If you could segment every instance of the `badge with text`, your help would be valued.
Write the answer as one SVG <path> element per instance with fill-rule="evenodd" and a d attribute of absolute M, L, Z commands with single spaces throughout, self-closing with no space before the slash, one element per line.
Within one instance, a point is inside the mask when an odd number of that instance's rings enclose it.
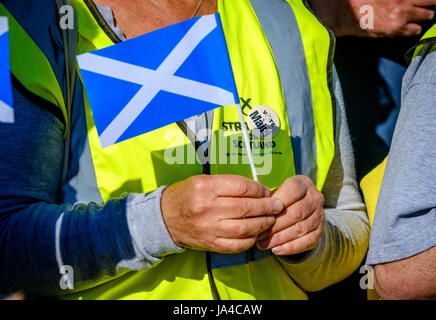
<path fill-rule="evenodd" d="M 247 124 L 253 135 L 259 138 L 264 138 L 265 134 L 275 136 L 278 132 L 280 128 L 280 120 L 278 116 L 274 110 L 266 106 L 259 105 L 252 109 L 248 115 L 247 120 Z"/>

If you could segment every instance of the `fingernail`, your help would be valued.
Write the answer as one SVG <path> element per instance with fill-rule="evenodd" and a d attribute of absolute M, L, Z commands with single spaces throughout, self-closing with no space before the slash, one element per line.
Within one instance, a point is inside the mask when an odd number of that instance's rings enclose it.
<path fill-rule="evenodd" d="M 268 216 L 270 217 L 267 217 L 267 221 L 270 225 L 271 224 L 275 223 L 276 219 L 276 218 L 272 216 Z"/>
<path fill-rule="evenodd" d="M 283 249 L 285 249 L 281 246 L 273 248 L 271 250 L 274 254 L 278 255 L 282 255 L 283 253 Z"/>
<path fill-rule="evenodd" d="M 277 199 L 275 201 L 274 199 L 273 206 L 273 210 L 276 212 L 281 212 L 283 208 L 283 204 L 281 200 Z"/>
<path fill-rule="evenodd" d="M 265 239 L 269 236 L 270 232 L 270 230 L 266 230 L 268 231 L 265 231 L 259 234 L 258 237 L 258 241 L 261 241 Z"/>
<path fill-rule="evenodd" d="M 258 242 L 260 248 L 265 249 L 268 245 L 269 241 L 268 239 L 264 239 L 264 240 Z"/>

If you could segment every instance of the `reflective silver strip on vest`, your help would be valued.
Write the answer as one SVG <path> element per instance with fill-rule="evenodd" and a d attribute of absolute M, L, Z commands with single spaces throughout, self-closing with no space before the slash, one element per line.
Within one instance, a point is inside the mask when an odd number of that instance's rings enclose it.
<path fill-rule="evenodd" d="M 305 53 L 299 27 L 293 9 L 286 0 L 250 0 L 256 14 L 272 50 L 283 90 L 291 136 L 295 165 L 296 174 L 308 175 L 316 182 L 317 172 L 317 151 L 311 87 Z M 290 39 L 288 42 L 283 39 Z"/>

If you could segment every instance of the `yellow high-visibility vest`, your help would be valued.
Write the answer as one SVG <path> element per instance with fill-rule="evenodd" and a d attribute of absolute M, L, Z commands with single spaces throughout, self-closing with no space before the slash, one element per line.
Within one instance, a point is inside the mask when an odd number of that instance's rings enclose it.
<path fill-rule="evenodd" d="M 272 189 L 278 187 L 288 178 L 296 174 L 303 174 L 312 178 L 321 191 L 334 156 L 335 100 L 332 87 L 332 72 L 335 41 L 333 34 L 315 17 L 304 0 L 217 0 L 239 96 L 245 103 L 244 113 L 247 118 L 249 112 L 259 106 L 265 106 L 279 119 L 280 127 L 267 148 L 267 143 L 251 134 L 253 153 L 258 170 L 263 170 L 262 160 L 269 156 L 270 170 L 259 176 L 259 181 Z M 155 267 L 140 271 L 132 271 L 114 280 L 110 278 L 91 289 L 62 297 L 69 299 L 220 299 L 307 299 L 306 295 L 285 271 L 279 259 L 270 252 L 256 252 L 244 263 L 212 268 L 208 260 L 210 253 L 186 249 L 180 253 L 168 255 Z M 104 202 L 127 193 L 144 193 L 203 173 L 203 166 L 195 157 L 189 158 L 195 151 L 189 135 L 176 123 L 105 148 L 101 147 L 91 110 L 85 92 L 83 106 L 86 117 L 89 142 L 98 190 Z M 27 46 L 33 57 L 29 63 L 35 74 L 21 67 L 28 57 L 18 53 L 12 61 L 12 70 L 19 80 L 35 94 L 58 106 L 66 116 L 62 86 L 56 78 L 47 59 L 15 18 L 0 3 L 0 13 L 9 16 L 12 47 Z M 251 172 L 244 145 L 240 140 L 240 127 L 231 124 L 240 123 L 235 105 L 214 110 L 210 154 L 210 174 L 236 174 L 251 178 Z M 120 41 L 103 19 L 91 0 L 73 0 L 78 20 L 78 54 L 110 46 Z M 183 161 L 168 161 L 168 151 L 183 152 Z"/>

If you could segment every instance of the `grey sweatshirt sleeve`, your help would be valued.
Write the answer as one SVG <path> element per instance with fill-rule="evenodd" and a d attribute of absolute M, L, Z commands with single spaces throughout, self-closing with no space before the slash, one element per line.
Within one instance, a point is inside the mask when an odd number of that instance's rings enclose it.
<path fill-rule="evenodd" d="M 297 260 L 291 257 L 279 259 L 292 278 L 306 291 L 318 291 L 344 279 L 357 269 L 364 259 L 368 245 L 370 228 L 365 206 L 362 200 L 355 177 L 354 160 L 352 145 L 346 118 L 345 111 L 340 84 L 336 72 L 334 72 L 334 87 L 337 100 L 335 149 L 335 155 L 324 187 L 322 191 L 325 197 L 325 209 L 326 221 L 323 235 L 316 248 Z"/>
<path fill-rule="evenodd" d="M 173 243 L 164 223 L 160 209 L 161 188 L 149 194 L 131 194 L 120 199 L 112 200 L 103 205 L 98 203 L 57 204 L 63 155 L 63 135 L 64 125 L 54 115 L 31 102 L 14 88 L 15 112 L 16 120 L 14 124 L 0 124 L 0 292 L 7 293 L 11 291 L 22 290 L 29 294 L 44 295 L 58 295 L 79 291 L 122 275 L 129 271 L 152 267 L 159 263 L 165 255 L 178 252 L 182 250 Z M 71 266 L 74 273 L 74 290 L 64 290 L 60 287 L 61 269 L 65 265 Z"/>
<path fill-rule="evenodd" d="M 371 265 L 401 260 L 420 253 L 436 246 L 436 129 L 435 125 L 436 113 L 436 45 L 425 48 L 409 67 L 403 79 L 402 105 L 396 126 L 377 205 L 367 260 L 367 264 Z"/>

